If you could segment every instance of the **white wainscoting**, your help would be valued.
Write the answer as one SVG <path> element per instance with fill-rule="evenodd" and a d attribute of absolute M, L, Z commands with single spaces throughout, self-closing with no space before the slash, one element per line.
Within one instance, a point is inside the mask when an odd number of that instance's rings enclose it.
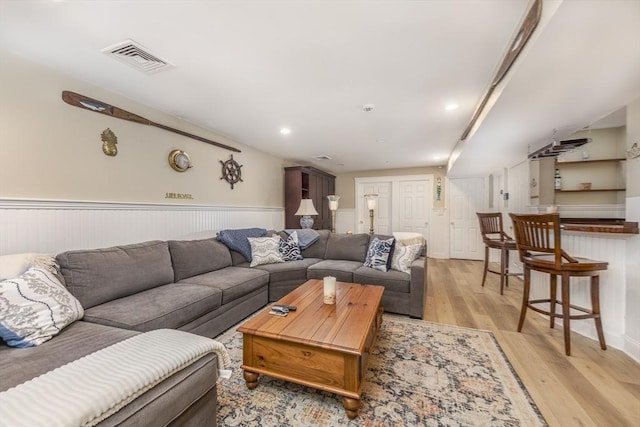
<path fill-rule="evenodd" d="M 284 227 L 284 208 L 278 208 L 147 204 L 26 200 L 5 200 L 0 200 L 0 255 L 27 252 L 50 253 L 55 254 L 66 250 L 105 247 L 157 239 L 166 240 L 204 231 L 231 228 L 259 227 L 279 230 Z"/>

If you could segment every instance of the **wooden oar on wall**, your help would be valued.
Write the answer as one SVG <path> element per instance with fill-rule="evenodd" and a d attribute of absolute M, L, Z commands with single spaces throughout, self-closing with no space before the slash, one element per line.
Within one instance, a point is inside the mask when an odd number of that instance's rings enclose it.
<path fill-rule="evenodd" d="M 145 125 L 153 126 L 191 138 L 222 148 L 235 152 L 241 152 L 241 150 L 183 131 L 151 121 L 145 118 L 106 103 L 69 91 L 62 91 L 62 98 L 67 104 L 117 118 Z"/>

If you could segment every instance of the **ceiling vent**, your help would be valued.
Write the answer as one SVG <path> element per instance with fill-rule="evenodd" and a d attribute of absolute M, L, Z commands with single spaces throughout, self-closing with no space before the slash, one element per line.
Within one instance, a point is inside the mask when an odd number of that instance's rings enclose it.
<path fill-rule="evenodd" d="M 174 66 L 173 64 L 166 60 L 159 57 L 159 56 L 149 52 L 146 48 L 132 40 L 127 40 L 102 49 L 102 52 L 117 59 L 122 62 L 139 70 L 147 74 L 152 74 Z"/>
<path fill-rule="evenodd" d="M 313 159 L 323 161 L 327 160 L 331 160 L 333 159 L 329 156 L 325 155 L 320 155 L 318 156 L 314 156 Z"/>
<path fill-rule="evenodd" d="M 554 141 L 547 145 L 528 155 L 528 159 L 535 159 L 547 157 L 555 157 L 565 152 L 572 150 L 585 144 L 592 141 L 590 138 L 582 138 L 580 139 L 576 139 L 559 141 Z"/>

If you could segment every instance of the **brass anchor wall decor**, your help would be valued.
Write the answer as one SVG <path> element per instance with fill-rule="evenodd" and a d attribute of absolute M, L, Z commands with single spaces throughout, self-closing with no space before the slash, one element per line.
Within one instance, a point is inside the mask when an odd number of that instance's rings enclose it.
<path fill-rule="evenodd" d="M 117 138 L 115 134 L 108 128 L 101 133 L 101 139 L 103 143 L 102 145 L 102 149 L 105 155 L 112 156 L 117 156 Z"/>
<path fill-rule="evenodd" d="M 233 155 L 230 155 L 230 159 L 226 161 L 219 161 L 222 165 L 222 177 L 219 179 L 224 179 L 231 185 L 231 189 L 234 189 L 234 185 L 238 182 L 243 182 L 241 175 L 241 167 L 244 166 L 239 164 L 233 159 Z"/>

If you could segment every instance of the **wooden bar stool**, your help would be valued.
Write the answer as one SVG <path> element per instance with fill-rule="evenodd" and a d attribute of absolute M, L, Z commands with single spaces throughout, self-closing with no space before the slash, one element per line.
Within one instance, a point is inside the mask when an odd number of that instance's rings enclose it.
<path fill-rule="evenodd" d="M 496 213 L 477 213 L 479 221 L 482 238 L 485 245 L 484 272 L 481 286 L 484 286 L 487 274 L 489 272 L 500 275 L 500 293 L 502 296 L 505 283 L 508 288 L 508 276 L 513 275 L 518 275 L 518 273 L 509 273 L 509 251 L 516 250 L 516 244 L 515 240 L 503 231 L 502 213 L 498 212 Z M 501 255 L 500 268 L 499 272 L 488 268 L 489 252 L 490 248 L 500 250 Z"/>
<path fill-rule="evenodd" d="M 527 308 L 546 315 L 550 315 L 550 327 L 554 329 L 555 317 L 562 317 L 563 321 L 565 350 L 566 355 L 570 355 L 570 319 L 594 319 L 600 346 L 605 351 L 606 347 L 601 320 L 599 301 L 599 271 L 606 270 L 608 266 L 608 262 L 580 258 L 571 256 L 561 249 L 561 237 L 560 220 L 558 214 L 547 214 L 519 215 L 510 213 L 515 233 L 515 238 L 519 255 L 524 267 L 524 286 L 521 312 L 518 327 L 518 333 L 522 330 Z M 570 304 L 570 277 L 591 277 L 590 282 L 591 310 Z M 529 300 L 531 270 L 542 272 L 550 275 L 550 299 Z M 557 301 L 557 276 L 561 276 L 561 301 Z M 534 305 L 542 303 L 550 303 L 549 311 Z M 570 308 L 586 314 L 570 315 Z M 556 314 L 556 304 L 561 304 L 562 314 Z"/>

